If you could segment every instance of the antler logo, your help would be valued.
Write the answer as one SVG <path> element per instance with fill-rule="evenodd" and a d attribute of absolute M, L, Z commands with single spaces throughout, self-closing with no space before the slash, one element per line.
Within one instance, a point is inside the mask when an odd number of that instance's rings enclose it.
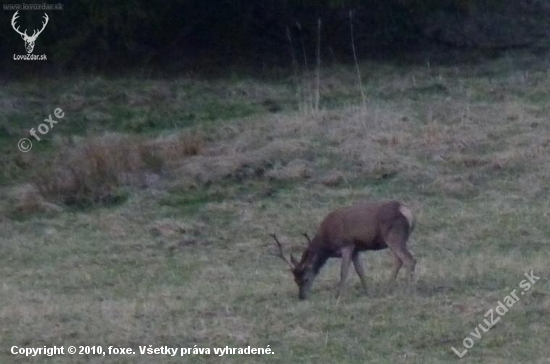
<path fill-rule="evenodd" d="M 26 33 L 27 29 L 23 32 L 19 31 L 19 27 L 16 27 L 16 20 L 18 17 L 18 11 L 16 11 L 12 18 L 11 24 L 14 30 L 19 34 L 20 34 L 25 43 L 25 47 L 28 54 L 32 53 L 34 48 L 35 42 L 37 38 L 45 28 L 47 24 L 49 19 L 46 13 L 45 13 L 44 17 L 46 22 L 42 22 L 42 28 L 38 32 L 35 29 L 32 36 L 28 36 Z"/>

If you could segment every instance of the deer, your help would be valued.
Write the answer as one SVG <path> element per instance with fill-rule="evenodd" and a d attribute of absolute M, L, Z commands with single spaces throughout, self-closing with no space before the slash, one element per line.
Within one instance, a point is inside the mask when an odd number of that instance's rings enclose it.
<path fill-rule="evenodd" d="M 35 45 L 35 42 L 38 37 L 45 28 L 47 24 L 49 19 L 48 15 L 44 12 L 44 17 L 45 21 L 41 23 L 43 28 L 38 31 L 34 30 L 32 36 L 28 36 L 26 32 L 27 30 L 26 28 L 24 32 L 19 31 L 19 26 L 16 27 L 16 20 L 19 16 L 18 15 L 18 9 L 13 16 L 11 22 L 12 28 L 19 34 L 20 34 L 25 43 L 25 47 L 28 54 L 32 53 Z"/>
<path fill-rule="evenodd" d="M 314 237 L 310 239 L 307 233 L 302 234 L 307 240 L 307 245 L 299 261 L 290 253 L 290 259 L 285 257 L 282 245 L 275 234 L 270 234 L 275 241 L 277 248 L 275 255 L 288 264 L 299 290 L 298 299 L 303 300 L 309 297 L 314 279 L 329 258 L 341 258 L 340 280 L 337 289 L 336 299 L 341 297 L 351 262 L 356 272 L 360 279 L 363 289 L 367 294 L 367 284 L 363 266 L 359 256 L 360 252 L 370 250 L 374 251 L 389 248 L 393 257 L 393 267 L 387 289 L 391 289 L 401 268 L 404 264 L 408 271 L 407 282 L 409 286 L 412 282 L 416 260 L 410 253 L 406 246 L 407 241 L 415 226 L 415 220 L 411 211 L 407 206 L 398 201 L 381 201 L 377 202 L 364 202 L 335 210 L 327 215 L 322 221 Z"/>

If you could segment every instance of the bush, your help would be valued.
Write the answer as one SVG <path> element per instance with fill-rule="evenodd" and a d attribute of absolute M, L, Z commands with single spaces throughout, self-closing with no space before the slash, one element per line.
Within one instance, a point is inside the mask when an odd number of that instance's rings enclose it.
<path fill-rule="evenodd" d="M 179 157 L 197 154 L 201 147 L 201 138 L 184 135 L 150 141 L 143 137 L 131 136 L 116 134 L 106 134 L 79 140 L 66 140 L 58 145 L 58 151 L 50 162 L 36 175 L 35 184 L 42 195 L 46 197 L 67 205 L 85 206 L 93 204 L 110 204 L 119 202 L 124 199 L 125 195 L 121 193 L 121 186 L 148 186 L 149 175 L 162 173 L 168 159 L 173 163 Z"/>

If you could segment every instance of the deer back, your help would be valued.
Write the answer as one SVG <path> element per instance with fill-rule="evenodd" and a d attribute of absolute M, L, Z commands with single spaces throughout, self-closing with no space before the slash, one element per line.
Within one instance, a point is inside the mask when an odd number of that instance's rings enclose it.
<path fill-rule="evenodd" d="M 403 205 L 397 201 L 385 201 L 374 203 L 362 203 L 346 208 L 336 210 L 328 215 L 322 222 L 318 232 L 317 244 L 321 245 L 330 250 L 335 250 L 340 248 L 342 244 L 352 242 L 361 244 L 367 249 L 376 244 L 380 235 L 398 221 L 403 222 L 410 225 L 409 217 L 406 217 L 402 212 Z"/>

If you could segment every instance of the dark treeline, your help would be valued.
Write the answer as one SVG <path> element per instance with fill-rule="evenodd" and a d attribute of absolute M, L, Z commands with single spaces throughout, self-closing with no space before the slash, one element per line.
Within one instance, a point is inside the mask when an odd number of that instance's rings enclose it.
<path fill-rule="evenodd" d="M 47 27 L 37 40 L 33 54 L 46 54 L 49 58 L 39 66 L 60 71 L 85 70 L 121 71 L 131 68 L 163 68 L 169 65 L 181 67 L 223 67 L 234 64 L 267 65 L 290 64 L 291 53 L 314 55 L 319 37 L 323 59 L 342 61 L 350 60 L 350 22 L 353 22 L 356 49 L 359 56 L 390 55 L 399 50 L 411 50 L 430 45 L 458 48 L 501 49 L 524 47 L 545 47 L 549 33 L 550 5 L 541 0 L 287 0 L 171 0 L 160 2 L 138 0 L 115 2 L 73 0 L 61 2 L 65 9 L 47 11 L 49 18 Z M 13 61 L 13 54 L 26 54 L 22 38 L 12 29 L 11 20 L 15 11 L 3 9 L 0 25 L 2 44 L 0 51 L 0 63 L 5 73 L 37 69 L 36 61 Z M 17 24 L 30 35 L 33 29 L 40 28 L 44 11 L 21 10 Z"/>

